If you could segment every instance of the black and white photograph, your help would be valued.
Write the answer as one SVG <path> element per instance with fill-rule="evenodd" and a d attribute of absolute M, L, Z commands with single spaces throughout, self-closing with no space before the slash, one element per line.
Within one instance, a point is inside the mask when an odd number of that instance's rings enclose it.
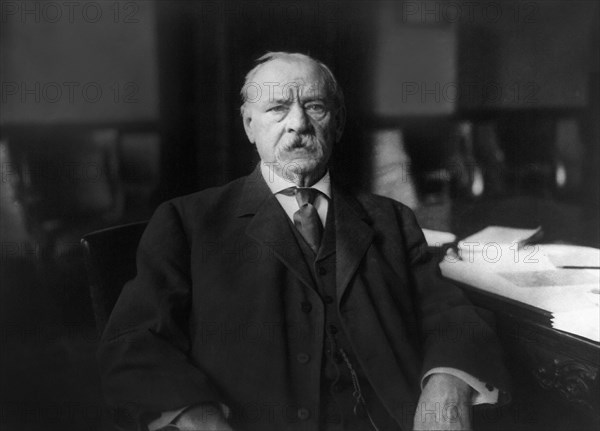
<path fill-rule="evenodd" d="M 580 431 L 600 429 L 600 4 L 593 0 L 0 0 L 0 431 Z"/>

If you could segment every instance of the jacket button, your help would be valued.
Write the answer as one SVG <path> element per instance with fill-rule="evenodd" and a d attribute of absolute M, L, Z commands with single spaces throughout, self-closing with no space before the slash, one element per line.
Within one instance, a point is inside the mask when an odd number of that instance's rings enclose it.
<path fill-rule="evenodd" d="M 322 267 L 318 267 L 318 270 L 317 271 L 319 275 L 325 275 L 327 272 L 326 268 Z"/>
<path fill-rule="evenodd" d="M 301 310 L 306 313 L 309 313 L 312 309 L 312 305 L 310 302 L 306 301 L 301 303 Z"/>
<path fill-rule="evenodd" d="M 297 417 L 301 420 L 305 420 L 309 419 L 310 415 L 310 411 L 308 409 L 304 408 L 299 408 L 297 411 Z"/>
<path fill-rule="evenodd" d="M 304 364 L 308 363 L 310 360 L 310 355 L 309 355 L 305 353 L 299 353 L 296 358 L 299 363 Z"/>
<path fill-rule="evenodd" d="M 329 325 L 329 332 L 332 334 L 336 334 L 338 332 L 338 328 L 334 325 Z"/>
<path fill-rule="evenodd" d="M 332 296 L 326 295 L 323 299 L 326 304 L 330 304 L 334 302 L 334 300 Z"/>
<path fill-rule="evenodd" d="M 490 392 L 494 390 L 494 386 L 488 383 L 485 386 L 488 391 L 490 391 Z"/>

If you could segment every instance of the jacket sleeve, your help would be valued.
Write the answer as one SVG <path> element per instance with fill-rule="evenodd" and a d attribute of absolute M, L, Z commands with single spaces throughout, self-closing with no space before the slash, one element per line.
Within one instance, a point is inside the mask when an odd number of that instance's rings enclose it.
<path fill-rule="evenodd" d="M 498 388 L 502 399 L 507 399 L 510 383 L 510 377 L 504 365 L 504 354 L 495 332 L 495 321 L 492 313 L 472 305 L 457 286 L 442 277 L 438 263 L 428 250 L 423 233 L 412 211 L 406 207 L 400 206 L 403 234 L 406 241 L 411 276 L 415 290 L 415 299 L 419 327 L 423 342 L 423 361 L 422 376 L 430 370 L 436 368 L 454 368 L 465 372 L 484 382 L 489 389 Z"/>
<path fill-rule="evenodd" d="M 189 360 L 188 354 L 190 343 L 188 326 L 191 300 L 190 249 L 179 214 L 172 203 L 167 202 L 158 208 L 142 237 L 137 253 L 137 276 L 126 284 L 112 313 L 100 343 L 98 354 L 105 397 L 111 409 L 127 414 L 129 418 L 137 422 L 146 421 L 161 412 L 201 403 L 221 401 L 206 374 Z"/>

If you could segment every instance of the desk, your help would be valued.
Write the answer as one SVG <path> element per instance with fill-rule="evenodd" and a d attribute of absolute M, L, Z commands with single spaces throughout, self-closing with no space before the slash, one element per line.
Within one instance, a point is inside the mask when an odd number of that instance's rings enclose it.
<path fill-rule="evenodd" d="M 475 305 L 491 311 L 496 315 L 498 335 L 507 354 L 507 364 L 514 379 L 513 400 L 509 405 L 495 410 L 487 409 L 475 413 L 475 425 L 477 430 L 600 430 L 600 344 L 552 328 L 550 324 L 550 313 L 464 284 L 458 284 Z"/>
<path fill-rule="evenodd" d="M 507 356 L 507 365 L 514 381 L 511 403 L 500 408 L 480 406 L 474 410 L 474 426 L 477 431 L 486 430 L 503 431 L 600 430 L 600 344 L 551 328 L 550 313 L 468 285 L 452 282 L 460 286 L 475 305 L 493 312 L 496 317 L 498 334 Z M 424 228 L 452 231 L 459 238 L 463 238 L 491 225 L 531 228 L 542 226 L 544 230 L 544 239 L 550 242 L 557 240 L 595 247 L 600 246 L 600 234 L 598 214 L 570 204 L 559 203 L 548 199 L 524 196 L 493 199 L 468 202 L 452 202 L 448 211 L 440 211 L 436 208 L 422 210 L 423 216 L 420 221 Z M 437 220 L 439 213 L 450 216 L 448 220 Z"/>

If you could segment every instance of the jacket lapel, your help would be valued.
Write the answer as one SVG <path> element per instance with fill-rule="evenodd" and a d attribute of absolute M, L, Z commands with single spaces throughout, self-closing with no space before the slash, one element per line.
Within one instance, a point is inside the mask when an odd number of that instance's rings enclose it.
<path fill-rule="evenodd" d="M 334 203 L 336 234 L 336 270 L 337 298 L 340 303 L 347 288 L 363 257 L 373 240 L 373 230 L 368 224 L 368 217 L 365 211 L 355 198 L 343 192 L 333 185 L 332 187 Z"/>
<path fill-rule="evenodd" d="M 262 178 L 259 165 L 252 174 L 247 177 L 243 189 L 238 206 L 237 217 L 253 216 L 246 229 L 246 234 L 271 250 L 276 257 L 308 287 L 313 287 L 313 281 L 303 255 L 297 242 L 285 212 Z"/>

